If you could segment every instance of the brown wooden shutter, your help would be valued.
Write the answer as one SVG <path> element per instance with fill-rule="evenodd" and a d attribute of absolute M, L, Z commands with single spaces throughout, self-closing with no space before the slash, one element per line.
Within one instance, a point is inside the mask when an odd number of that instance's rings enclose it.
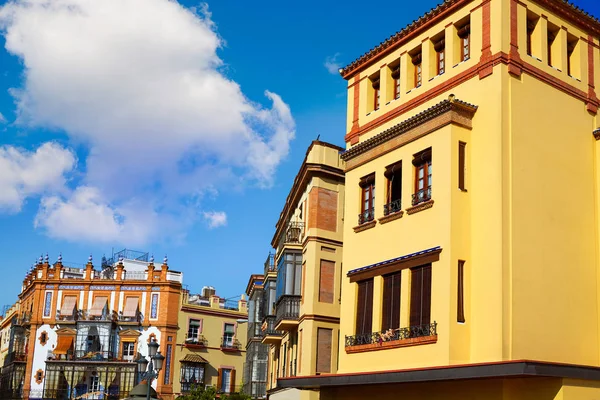
<path fill-rule="evenodd" d="M 358 283 L 357 309 L 356 330 L 355 329 L 356 334 L 371 333 L 372 325 L 373 291 L 373 279 L 369 279 Z"/>
<path fill-rule="evenodd" d="M 218 370 L 217 389 L 216 387 L 218 393 L 219 392 L 221 391 L 222 383 L 222 378 L 223 370 L 224 369 L 220 368 Z"/>
<path fill-rule="evenodd" d="M 457 282 L 458 280 L 457 295 L 457 322 L 463 323 L 465 322 L 464 307 L 464 267 L 465 261 L 459 259 L 458 264 L 458 277 Z"/>
<path fill-rule="evenodd" d="M 466 190 L 465 181 L 465 174 L 466 162 L 465 158 L 466 148 L 466 143 L 462 142 L 459 142 L 458 167 L 458 172 L 459 190 Z"/>
<path fill-rule="evenodd" d="M 400 305 L 401 283 L 401 272 L 399 272 L 391 276 L 393 276 L 391 291 L 392 289 L 392 310 L 390 324 L 390 329 L 396 329 L 400 327 Z"/>
<path fill-rule="evenodd" d="M 411 281 L 410 322 L 410 326 L 415 326 L 420 325 L 421 319 L 421 309 L 422 287 L 422 267 L 417 267 L 412 269 L 411 270 Z"/>
<path fill-rule="evenodd" d="M 334 297 L 334 286 L 335 266 L 335 262 L 325 260 L 321 260 L 320 265 L 319 290 L 319 302 L 328 303 L 332 304 Z"/>
<path fill-rule="evenodd" d="M 230 383 L 229 392 L 234 394 L 236 385 L 235 386 L 236 370 L 234 369 L 232 369 L 230 373 Z"/>
<path fill-rule="evenodd" d="M 318 328 L 317 331 L 317 344 L 316 367 L 316 373 L 331 373 L 331 361 L 332 339 L 332 329 Z"/>
<path fill-rule="evenodd" d="M 430 323 L 431 307 L 431 289 L 432 273 L 432 269 L 431 265 L 423 266 L 423 292 L 421 325 Z"/>
<path fill-rule="evenodd" d="M 384 277 L 383 299 L 382 310 L 382 323 L 381 330 L 384 331 L 388 330 L 391 326 L 392 299 L 393 295 L 392 293 L 393 279 L 393 275 L 389 275 Z"/>

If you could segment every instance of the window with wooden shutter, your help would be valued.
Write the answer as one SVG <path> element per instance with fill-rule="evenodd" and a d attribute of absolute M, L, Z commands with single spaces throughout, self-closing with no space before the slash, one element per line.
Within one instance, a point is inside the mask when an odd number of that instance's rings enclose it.
<path fill-rule="evenodd" d="M 465 177 L 466 173 L 466 143 L 462 142 L 459 142 L 458 161 L 458 185 L 460 190 L 465 191 L 466 189 Z"/>
<path fill-rule="evenodd" d="M 332 304 L 334 296 L 334 286 L 335 266 L 335 262 L 330 261 L 326 260 L 321 260 L 320 263 L 319 290 L 319 302 L 327 303 Z"/>
<path fill-rule="evenodd" d="M 413 155 L 413 164 L 415 168 L 415 192 L 413 195 L 412 204 L 413 206 L 431 200 L 432 190 L 432 150 L 430 148 Z"/>
<path fill-rule="evenodd" d="M 230 370 L 230 378 L 229 393 L 235 393 L 235 387 L 236 371 L 237 370 L 234 369 Z"/>
<path fill-rule="evenodd" d="M 411 269 L 411 287 L 410 322 L 410 326 L 415 326 L 430 324 L 431 301 L 431 282 L 432 272 L 431 265 L 426 265 L 424 266 L 416 267 Z"/>
<path fill-rule="evenodd" d="M 373 221 L 374 217 L 375 186 L 375 173 L 373 173 L 360 179 L 359 185 L 361 188 L 361 192 L 362 196 L 361 201 L 361 213 L 359 216 L 359 225 L 372 221 Z"/>
<path fill-rule="evenodd" d="M 464 302 L 464 268 L 465 260 L 458 260 L 458 274 L 457 281 L 458 285 L 457 290 L 457 322 L 461 323 L 465 323 Z"/>
<path fill-rule="evenodd" d="M 470 34 L 470 21 L 457 30 L 457 32 L 460 39 L 461 48 L 460 57 L 460 61 L 466 61 L 470 59 L 470 49 L 471 45 Z"/>
<path fill-rule="evenodd" d="M 389 65 L 389 68 L 391 72 L 391 76 L 393 83 L 393 89 L 392 98 L 397 100 L 400 96 L 400 60 L 398 60 Z"/>
<path fill-rule="evenodd" d="M 331 373 L 331 361 L 332 339 L 332 329 L 318 328 L 317 331 L 317 344 L 316 367 L 316 373 Z"/>
<path fill-rule="evenodd" d="M 401 272 L 398 272 L 384 277 L 383 303 L 382 310 L 382 325 L 381 330 L 385 331 L 389 329 L 396 329 L 400 327 L 400 303 L 401 281 Z"/>
<path fill-rule="evenodd" d="M 373 301 L 373 279 L 369 279 L 364 281 L 358 282 L 357 310 L 356 327 L 356 335 L 372 333 L 372 323 Z"/>
<path fill-rule="evenodd" d="M 218 391 L 221 391 L 222 387 L 223 377 L 223 370 L 224 369 L 220 368 L 218 370 L 217 388 Z"/>

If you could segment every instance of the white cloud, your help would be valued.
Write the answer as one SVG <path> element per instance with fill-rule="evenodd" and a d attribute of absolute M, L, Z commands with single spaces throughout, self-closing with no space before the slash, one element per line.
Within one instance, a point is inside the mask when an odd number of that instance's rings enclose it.
<path fill-rule="evenodd" d="M 73 169 L 76 163 L 76 157 L 71 151 L 58 144 L 50 142 L 42 145 L 34 151 L 29 151 L 10 146 L 0 146 L 0 211 L 13 212 L 18 212 L 27 197 L 47 193 L 55 193 L 65 191 L 65 175 Z"/>
<path fill-rule="evenodd" d="M 339 70 L 342 66 L 338 59 L 341 53 L 337 53 L 332 56 L 328 56 L 325 61 L 324 65 L 327 70 L 330 74 L 337 75 L 339 74 Z"/>
<path fill-rule="evenodd" d="M 0 113 L 0 124 L 2 124 L 6 123 L 6 118 L 2 115 L 4 114 Z"/>
<path fill-rule="evenodd" d="M 224 212 L 209 211 L 211 212 L 204 212 L 203 215 L 207 222 L 210 229 L 221 227 L 227 225 L 227 214 Z"/>
<path fill-rule="evenodd" d="M 205 5 L 198 9 L 188 9 L 171 0 L 11 0 L 0 8 L 0 29 L 6 38 L 6 49 L 24 62 L 24 85 L 11 91 L 18 106 L 16 123 L 21 125 L 64 130 L 72 139 L 89 146 L 84 186 L 99 190 L 100 197 L 49 199 L 64 205 L 51 208 L 45 202 L 36 223 L 52 231 L 53 225 L 42 222 L 68 205 L 105 216 L 127 204 L 132 197 L 143 198 L 154 206 L 147 212 L 172 214 L 182 202 L 192 204 L 208 189 L 231 184 L 232 179 L 265 187 L 272 186 L 275 169 L 288 154 L 289 144 L 295 134 L 295 124 L 289 108 L 277 94 L 265 90 L 265 95 L 271 106 L 265 107 L 248 99 L 239 86 L 222 72 L 223 62 L 216 53 L 223 43 Z M 126 230 L 130 220 L 126 218 L 119 226 Z M 80 215 L 71 211 L 62 218 Z M 81 191 L 75 190 L 71 196 L 82 196 Z M 142 218 L 140 223 L 147 227 L 146 219 Z"/>

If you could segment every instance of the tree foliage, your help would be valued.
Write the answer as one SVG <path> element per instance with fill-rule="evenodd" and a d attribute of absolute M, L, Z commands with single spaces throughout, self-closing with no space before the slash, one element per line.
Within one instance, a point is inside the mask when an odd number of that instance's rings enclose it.
<path fill-rule="evenodd" d="M 213 387 L 205 387 L 201 385 L 193 387 L 191 391 L 184 395 L 178 397 L 177 400 L 217 400 L 217 390 Z M 251 400 L 251 396 L 243 393 L 234 393 L 229 395 L 222 394 L 220 397 L 221 400 Z"/>

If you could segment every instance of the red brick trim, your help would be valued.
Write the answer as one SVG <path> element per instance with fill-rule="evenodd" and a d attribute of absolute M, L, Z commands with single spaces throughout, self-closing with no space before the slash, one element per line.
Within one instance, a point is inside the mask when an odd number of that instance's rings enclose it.
<path fill-rule="evenodd" d="M 345 348 L 346 353 L 350 354 L 374 351 L 384 350 L 404 347 L 408 347 L 420 345 L 433 344 L 437 342 L 437 335 L 433 336 L 429 336 L 392 341 L 384 341 L 380 343 L 369 344 L 363 345 L 349 346 Z"/>
<path fill-rule="evenodd" d="M 480 60 L 480 64 L 485 67 L 479 69 L 479 78 L 483 79 L 488 76 L 493 74 L 493 65 L 487 62 L 492 59 L 491 46 L 491 5 L 489 0 L 484 1 L 482 9 L 482 31 L 483 29 L 482 38 L 482 54 Z"/>
<path fill-rule="evenodd" d="M 588 43 L 588 100 L 586 106 L 588 112 L 595 114 L 597 113 L 599 104 L 598 97 L 597 99 L 595 90 L 594 67 L 594 55 L 593 38 L 590 34 L 587 39 Z"/>
<path fill-rule="evenodd" d="M 520 65 L 522 62 L 518 50 L 519 49 L 518 42 L 518 8 L 519 2 L 516 0 L 512 0 L 510 6 L 510 48 L 508 69 L 509 73 L 515 76 L 520 77 L 522 73 L 522 69 Z"/>
<path fill-rule="evenodd" d="M 359 225 L 353 228 L 354 232 L 357 233 L 370 229 L 376 226 L 377 222 L 378 221 L 374 220 L 373 221 Z"/>

